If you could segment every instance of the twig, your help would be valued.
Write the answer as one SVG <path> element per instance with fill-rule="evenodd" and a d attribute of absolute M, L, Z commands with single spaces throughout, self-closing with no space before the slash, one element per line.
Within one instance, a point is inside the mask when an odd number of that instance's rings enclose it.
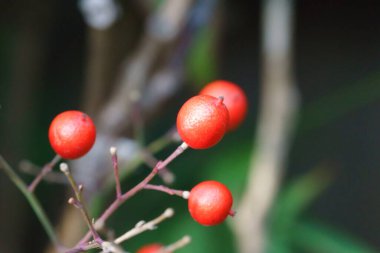
<path fill-rule="evenodd" d="M 38 166 L 34 164 L 27 160 L 24 160 L 20 162 L 19 166 L 19 170 L 24 173 L 27 174 L 31 175 L 36 176 L 41 172 L 41 167 Z M 43 179 L 44 181 L 52 183 L 63 184 L 67 184 L 67 180 L 66 179 L 61 173 L 55 172 L 50 172 L 50 173 L 46 175 Z"/>
<path fill-rule="evenodd" d="M 160 223 L 168 218 L 172 217 L 174 214 L 174 210 L 171 208 L 167 208 L 161 215 L 154 219 L 146 223 L 144 222 L 139 222 L 134 228 L 129 231 L 128 231 L 114 241 L 114 243 L 119 244 L 143 232 L 148 230 L 152 230 L 156 228 L 156 225 Z"/>
<path fill-rule="evenodd" d="M 100 244 L 103 242 L 93 225 L 88 213 L 87 208 L 82 197 L 83 185 L 78 186 L 73 177 L 66 163 L 61 163 L 60 166 L 61 171 L 63 172 L 69 181 L 73 190 L 75 194 L 76 199 L 72 198 L 69 199 L 69 203 L 74 205 L 75 206 L 80 210 L 83 217 L 88 226 L 94 240 L 96 242 Z"/>
<path fill-rule="evenodd" d="M 176 150 L 163 161 L 158 162 L 156 166 L 152 170 L 148 176 L 144 178 L 141 182 L 125 193 L 119 198 L 115 199 L 99 218 L 95 221 L 95 227 L 102 227 L 106 221 L 118 208 L 121 205 L 127 200 L 143 189 L 157 174 L 160 170 L 166 166 L 186 150 L 189 146 L 185 143 L 182 143 Z M 89 231 L 80 241 L 75 247 L 79 247 L 84 244 L 88 241 L 91 235 L 91 231 Z"/>
<path fill-rule="evenodd" d="M 47 216 L 40 203 L 33 193 L 29 191 L 27 186 L 21 179 L 14 171 L 10 165 L 6 162 L 4 158 L 0 155 L 0 166 L 12 181 L 25 197 L 29 203 L 47 234 L 49 238 L 56 248 L 60 248 L 61 246 L 53 228 L 53 227 Z"/>
<path fill-rule="evenodd" d="M 144 189 L 154 190 L 164 192 L 170 195 L 176 195 L 181 197 L 185 199 L 188 199 L 190 193 L 187 191 L 178 190 L 172 189 L 168 187 L 161 185 L 156 185 L 148 184 L 146 185 L 145 185 Z"/>
<path fill-rule="evenodd" d="M 62 158 L 58 155 L 56 155 L 52 160 L 52 161 L 46 164 L 28 187 L 28 191 L 33 192 L 45 175 L 49 173 L 53 168 L 61 159 Z"/>
<path fill-rule="evenodd" d="M 165 247 L 163 252 L 166 253 L 174 252 L 176 250 L 182 248 L 191 242 L 191 237 L 187 235 L 186 235 L 180 239 L 172 244 Z"/>
<path fill-rule="evenodd" d="M 104 249 L 100 252 L 103 253 L 127 253 L 118 245 L 112 242 L 111 242 L 106 241 L 102 243 L 101 248 Z"/>

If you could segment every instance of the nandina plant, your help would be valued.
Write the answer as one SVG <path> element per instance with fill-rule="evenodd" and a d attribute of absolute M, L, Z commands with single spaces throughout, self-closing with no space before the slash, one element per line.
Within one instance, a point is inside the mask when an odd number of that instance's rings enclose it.
<path fill-rule="evenodd" d="M 115 238 L 109 239 L 99 231 L 108 230 L 107 221 L 127 200 L 142 190 L 154 190 L 188 199 L 189 211 L 191 216 L 200 224 L 209 226 L 219 224 L 224 221 L 229 214 L 233 216 L 232 205 L 232 196 L 227 187 L 217 181 L 205 181 L 195 186 L 191 191 L 173 189 L 163 185 L 157 185 L 151 184 L 152 179 L 162 171 L 175 159 L 189 147 L 196 149 L 205 149 L 216 145 L 223 137 L 228 128 L 229 113 L 223 102 L 223 97 L 215 97 L 207 95 L 198 95 L 187 100 L 179 111 L 177 117 L 177 125 L 178 133 L 183 141 L 166 159 L 157 162 L 148 175 L 139 183 L 127 191 L 122 191 L 119 173 L 117 150 L 114 146 L 110 148 L 115 181 L 115 199 L 96 220 L 90 214 L 83 196 L 85 186 L 77 183 L 67 163 L 60 163 L 60 169 L 66 177 L 73 191 L 73 196 L 69 198 L 68 203 L 77 208 L 80 212 L 88 227 L 88 232 L 72 247 L 66 247 L 61 244 L 59 239 L 56 235 L 53 227 L 35 194 L 34 189 L 39 183 L 53 168 L 61 158 L 68 159 L 78 158 L 86 154 L 94 144 L 96 136 L 96 128 L 90 117 L 83 112 L 72 110 L 58 114 L 53 120 L 48 131 L 48 136 L 52 147 L 57 154 L 53 160 L 42 168 L 40 172 L 29 186 L 25 184 L 4 159 L 0 155 L 0 165 L 11 179 L 26 197 L 58 252 L 74 253 L 87 251 L 93 249 L 100 249 L 104 252 L 125 252 L 119 244 L 141 233 L 155 228 L 158 224 L 174 215 L 174 210 L 169 208 L 156 218 L 147 222 L 139 222 L 136 226 Z M 170 253 L 186 245 L 191 241 L 188 235 L 169 245 L 155 244 L 143 247 L 138 251 L 142 253 Z"/>
<path fill-rule="evenodd" d="M 229 112 L 229 118 L 228 129 L 233 130 L 237 128 L 242 122 L 245 118 L 247 113 L 248 104 L 246 95 L 244 91 L 241 87 L 234 83 L 229 81 L 223 80 L 216 80 L 206 85 L 200 92 L 200 94 L 213 96 L 216 97 L 223 97 L 225 101 L 223 101 L 227 108 Z"/>

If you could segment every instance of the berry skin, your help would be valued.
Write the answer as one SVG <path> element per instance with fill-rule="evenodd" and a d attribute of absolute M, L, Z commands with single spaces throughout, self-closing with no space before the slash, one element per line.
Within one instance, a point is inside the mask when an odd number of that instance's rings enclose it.
<path fill-rule="evenodd" d="M 188 207 L 190 214 L 194 220 L 202 225 L 207 226 L 215 225 L 219 224 L 225 220 L 228 215 L 232 213 L 231 209 L 233 202 L 233 198 L 231 193 L 227 187 L 223 184 L 219 182 L 215 181 L 205 181 L 198 184 L 191 190 L 190 195 L 188 201 Z"/>
<path fill-rule="evenodd" d="M 75 159 L 80 157 L 86 154 L 90 150 L 93 145 L 95 141 L 96 135 L 96 130 L 95 126 L 93 122 L 89 116 L 82 112 L 73 110 L 69 110 L 61 113 L 54 118 L 50 125 L 48 135 L 50 143 L 54 151 L 64 159 Z"/>
<path fill-rule="evenodd" d="M 161 250 L 165 247 L 164 246 L 158 243 L 153 243 L 148 245 L 147 245 L 140 248 L 137 252 L 138 253 L 159 253 L 163 251 Z"/>
<path fill-rule="evenodd" d="M 180 136 L 185 143 L 194 149 L 204 149 L 212 147 L 222 139 L 227 129 L 229 115 L 228 111 L 221 98 L 217 98 L 206 95 L 197 95 L 186 101 L 179 111 L 177 117 L 177 129 Z"/>
<path fill-rule="evenodd" d="M 223 102 L 226 106 L 229 112 L 230 120 L 229 118 L 228 130 L 233 130 L 237 128 L 241 123 L 244 119 L 246 115 L 248 105 L 247 98 L 244 91 L 237 85 L 231 82 L 222 80 L 217 80 L 206 85 L 200 92 L 200 94 L 209 95 L 217 97 L 225 97 Z"/>

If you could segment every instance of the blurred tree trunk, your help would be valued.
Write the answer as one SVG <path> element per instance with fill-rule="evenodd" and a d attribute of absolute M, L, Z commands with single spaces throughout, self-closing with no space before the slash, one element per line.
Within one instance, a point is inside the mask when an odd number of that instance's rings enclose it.
<path fill-rule="evenodd" d="M 234 221 L 234 227 L 237 237 L 239 252 L 244 253 L 260 253 L 265 252 L 266 236 L 267 232 L 265 227 L 267 215 L 279 186 L 281 177 L 284 169 L 293 131 L 294 121 L 298 111 L 298 94 L 293 75 L 293 60 L 292 49 L 294 5 L 292 0 L 264 0 L 262 6 L 262 88 L 260 108 L 257 131 L 255 137 L 255 146 L 252 156 L 251 164 L 245 191 L 237 211 L 238 215 Z"/>

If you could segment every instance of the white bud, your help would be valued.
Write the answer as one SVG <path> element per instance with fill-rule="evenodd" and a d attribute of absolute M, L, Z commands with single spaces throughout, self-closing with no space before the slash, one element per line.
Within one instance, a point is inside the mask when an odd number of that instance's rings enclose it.
<path fill-rule="evenodd" d="M 61 163 L 60 165 L 60 169 L 63 173 L 67 174 L 65 173 L 69 173 L 69 171 L 68 164 L 66 163 Z"/>
<path fill-rule="evenodd" d="M 174 214 L 174 210 L 171 208 L 167 208 L 163 214 L 164 216 L 168 218 L 173 216 Z"/>
<path fill-rule="evenodd" d="M 183 191 L 182 194 L 182 196 L 184 199 L 188 199 L 190 195 L 190 192 L 188 191 Z"/>

